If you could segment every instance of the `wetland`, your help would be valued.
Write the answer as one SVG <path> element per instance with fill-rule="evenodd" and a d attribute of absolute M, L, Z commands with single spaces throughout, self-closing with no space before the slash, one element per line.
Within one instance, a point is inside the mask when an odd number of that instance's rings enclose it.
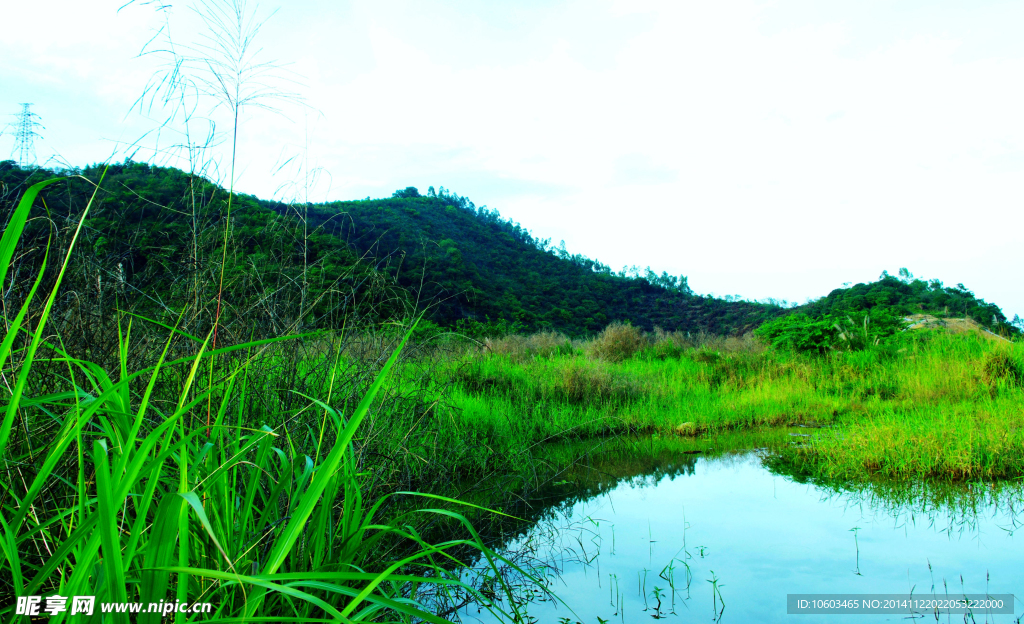
<path fill-rule="evenodd" d="M 649 620 L 727 622 L 835 621 L 835 615 L 787 615 L 787 594 L 893 594 L 961 597 L 965 594 L 1024 596 L 1024 531 L 1024 490 L 1020 481 L 959 483 L 885 482 L 838 485 L 795 474 L 774 451 L 807 430 L 783 429 L 758 434 L 709 437 L 693 444 L 638 438 L 629 443 L 613 442 L 559 482 L 563 492 L 535 502 L 546 507 L 539 520 L 500 548 L 510 553 L 530 553 L 532 572 L 542 578 L 553 595 L 529 591 L 516 598 L 525 622 L 640 622 Z M 969 615 L 949 615 L 910 609 L 899 615 L 857 615 L 858 621 L 936 621 L 1019 622 L 1024 608 L 1018 599 L 1012 616 L 977 610 Z M 497 621 L 476 604 L 460 612 L 465 622 Z"/>

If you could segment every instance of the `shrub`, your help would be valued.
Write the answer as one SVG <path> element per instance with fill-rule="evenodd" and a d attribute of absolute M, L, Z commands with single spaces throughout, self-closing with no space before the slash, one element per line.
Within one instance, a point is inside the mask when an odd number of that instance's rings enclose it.
<path fill-rule="evenodd" d="M 532 334 L 526 338 L 526 347 L 529 353 L 537 357 L 543 358 L 571 354 L 573 350 L 570 340 L 563 334 L 551 331 Z"/>
<path fill-rule="evenodd" d="M 1001 380 L 1013 385 L 1024 385 L 1024 369 L 1019 362 L 1008 353 L 1001 351 L 993 351 L 986 355 L 983 365 L 983 375 L 986 382 L 991 386 L 996 386 Z"/>
<path fill-rule="evenodd" d="M 669 339 L 657 340 L 644 354 L 653 359 L 661 360 L 670 359 L 678 359 L 686 349 L 679 346 L 673 341 Z"/>
<path fill-rule="evenodd" d="M 755 330 L 754 334 L 775 348 L 796 351 L 808 351 L 822 353 L 830 349 L 834 341 L 834 324 L 826 320 L 815 320 L 803 313 L 795 313 L 774 320 L 764 324 Z"/>
<path fill-rule="evenodd" d="M 612 362 L 619 362 L 630 358 L 648 344 L 647 339 L 639 329 L 631 325 L 615 322 L 605 328 L 588 346 L 589 355 L 594 358 Z"/>
<path fill-rule="evenodd" d="M 642 395 L 643 391 L 640 385 L 635 379 L 619 370 L 602 363 L 590 363 L 575 360 L 561 370 L 552 389 L 559 399 L 571 403 L 593 405 L 604 403 L 623 404 Z"/>
<path fill-rule="evenodd" d="M 696 362 L 708 364 L 712 364 L 716 363 L 721 359 L 721 355 L 718 351 L 714 351 L 706 348 L 702 348 L 693 353 L 692 359 Z"/>
<path fill-rule="evenodd" d="M 654 359 L 663 360 L 671 358 L 678 359 L 685 351 L 696 347 L 700 338 L 704 336 L 704 331 L 692 336 L 689 332 L 676 331 L 668 332 L 659 327 L 655 326 L 653 333 L 647 338 L 651 344 L 645 355 Z"/>
<path fill-rule="evenodd" d="M 754 331 L 754 335 L 768 343 L 774 348 L 802 352 L 824 353 L 835 350 L 862 350 L 878 345 L 898 332 L 903 326 L 903 320 L 876 309 L 871 315 L 849 316 L 826 315 L 814 318 L 802 313 L 789 314 L 764 324 Z"/>
<path fill-rule="evenodd" d="M 649 337 L 649 341 L 653 344 L 645 351 L 645 356 L 656 360 L 677 359 L 690 350 L 713 352 L 738 353 L 762 353 L 767 346 L 750 332 L 740 336 L 721 336 L 702 331 L 692 333 L 679 331 L 667 332 L 656 326 L 653 332 Z"/>
<path fill-rule="evenodd" d="M 766 345 L 755 337 L 752 333 L 747 333 L 741 336 L 731 336 L 726 338 L 722 350 L 731 353 L 762 353 L 766 350 Z"/>

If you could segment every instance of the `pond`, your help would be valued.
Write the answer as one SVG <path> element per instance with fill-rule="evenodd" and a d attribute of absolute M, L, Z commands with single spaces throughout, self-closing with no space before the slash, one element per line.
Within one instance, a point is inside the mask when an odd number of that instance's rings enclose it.
<path fill-rule="evenodd" d="M 528 622 L 559 623 L 641 622 L 658 619 L 692 622 L 823 622 L 844 620 L 835 615 L 787 614 L 787 594 L 938 594 L 958 599 L 966 594 L 1014 594 L 1017 598 L 1012 616 L 976 610 L 972 615 L 942 615 L 918 610 L 919 621 L 1020 622 L 1024 609 L 1024 500 L 1020 483 L 948 486 L 873 484 L 850 489 L 811 483 L 766 467 L 765 449 L 736 451 L 707 456 L 661 448 L 646 463 L 636 458 L 644 452 L 642 443 L 630 454 L 610 454 L 559 485 L 568 491 L 529 528 L 501 549 L 544 578 L 556 598 L 530 590 L 516 598 Z M 861 614 L 843 621 L 869 622 L 904 621 L 908 614 Z M 496 621 L 478 605 L 460 611 L 463 622 Z M 499 599 L 495 605 L 507 610 L 509 599 Z"/>

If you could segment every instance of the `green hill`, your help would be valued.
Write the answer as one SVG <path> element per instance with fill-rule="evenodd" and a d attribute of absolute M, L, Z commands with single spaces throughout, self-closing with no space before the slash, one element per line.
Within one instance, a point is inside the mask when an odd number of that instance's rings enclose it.
<path fill-rule="evenodd" d="M 914 277 L 908 270 L 902 269 L 899 277 L 883 272 L 878 281 L 868 284 L 857 284 L 851 287 L 833 290 L 829 295 L 803 307 L 802 310 L 812 316 L 859 314 L 872 310 L 884 314 L 903 317 L 915 314 L 930 314 L 940 318 L 951 317 L 967 317 L 992 330 L 1014 331 L 1013 327 L 997 305 L 978 298 L 962 284 L 952 287 L 944 286 L 940 280 L 925 281 Z"/>
<path fill-rule="evenodd" d="M 331 326 L 356 316 L 385 319 L 420 308 L 437 324 L 485 331 L 499 327 L 529 331 L 553 330 L 576 336 L 598 331 L 613 321 L 628 321 L 642 328 L 741 334 L 784 311 L 779 306 L 698 296 L 691 292 L 684 278 L 636 270 L 617 274 L 599 262 L 550 245 L 497 213 L 443 189 L 423 195 L 409 187 L 385 199 L 294 205 L 237 195 L 233 202 L 227 248 L 222 318 L 245 318 L 275 332 L 291 326 Z M 108 168 L 77 249 L 74 289 L 90 308 L 114 301 L 171 319 L 188 303 L 196 331 L 213 317 L 221 262 L 228 193 L 206 180 L 175 169 L 128 162 Z M 66 243 L 103 170 L 90 166 L 82 171 L 59 172 L 81 176 L 49 188 L 45 195 L 50 218 L 37 220 L 26 237 L 24 262 L 38 262 L 47 236 L 54 235 L 58 248 Z M 52 171 L 27 171 L 8 161 L 0 164 L 0 207 L 7 213 L 29 183 L 59 174 Z"/>
<path fill-rule="evenodd" d="M 1019 318 L 1010 323 L 998 306 L 978 298 L 962 284 L 948 288 L 938 280 L 926 281 L 917 279 L 904 267 L 897 278 L 884 271 L 878 281 L 835 290 L 825 297 L 794 309 L 791 313 L 769 321 L 757 328 L 756 335 L 775 347 L 824 353 L 839 349 L 861 349 L 888 340 L 910 326 L 910 320 L 920 325 L 921 318 L 937 321 L 926 325 L 931 328 L 944 328 L 951 331 L 960 331 L 966 326 L 988 330 L 989 335 L 1008 339 L 1020 336 L 1024 327 Z"/>
<path fill-rule="evenodd" d="M 615 274 L 606 265 L 534 237 L 519 224 L 502 219 L 497 211 L 477 207 L 467 199 L 442 190 L 421 196 L 415 188 L 407 188 L 386 199 L 325 204 L 309 207 L 309 222 L 348 242 L 351 247 L 376 259 L 379 267 L 387 264 L 401 286 L 418 295 L 420 300 L 435 302 L 434 316 L 447 324 L 461 319 L 509 321 L 526 331 L 553 330 L 576 336 L 599 331 L 612 321 L 627 321 L 649 330 L 658 325 L 666 330 L 703 331 L 724 334 L 743 333 L 783 311 L 776 306 L 746 302 L 730 302 L 693 294 L 684 278 L 657 274 L 650 270 Z"/>

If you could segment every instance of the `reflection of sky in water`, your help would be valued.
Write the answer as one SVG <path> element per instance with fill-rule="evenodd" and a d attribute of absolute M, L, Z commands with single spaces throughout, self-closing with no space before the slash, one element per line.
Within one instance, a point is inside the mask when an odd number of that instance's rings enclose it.
<path fill-rule="evenodd" d="M 840 495 L 767 472 L 753 453 L 698 461 L 695 475 L 666 478 L 655 484 L 623 483 L 605 495 L 577 505 L 534 529 L 535 542 L 563 571 L 551 587 L 575 612 L 546 603 L 532 604 L 527 611 L 541 623 L 556 622 L 563 616 L 586 623 L 649 621 L 652 615 L 640 594 L 645 569 L 649 608 L 654 586 L 667 590 L 667 583 L 657 576 L 675 557 L 689 565 L 693 577 L 688 593 L 685 588 L 685 567 L 675 561 L 676 615 L 670 614 L 670 591 L 663 600 L 669 621 L 712 621 L 713 614 L 711 577 L 713 572 L 726 605 L 721 622 L 825 622 L 838 616 L 786 615 L 786 593 L 944 593 L 943 578 L 951 593 L 1014 593 L 1016 615 L 989 616 L 988 622 L 1011 622 L 1024 612 L 1024 534 L 1013 537 L 1014 517 L 1007 504 L 981 506 L 966 520 L 961 512 L 897 508 L 859 494 Z M 901 615 L 855 615 L 856 622 L 904 621 Z M 467 622 L 490 619 L 474 609 L 462 615 Z M 612 600 L 622 600 L 626 607 L 617 615 Z M 1014 496 L 1018 512 L 1022 505 L 1019 488 Z M 978 622 L 986 621 L 983 613 L 975 615 Z M 573 560 L 591 559 L 589 566 Z M 949 621 L 964 621 L 960 614 Z"/>

